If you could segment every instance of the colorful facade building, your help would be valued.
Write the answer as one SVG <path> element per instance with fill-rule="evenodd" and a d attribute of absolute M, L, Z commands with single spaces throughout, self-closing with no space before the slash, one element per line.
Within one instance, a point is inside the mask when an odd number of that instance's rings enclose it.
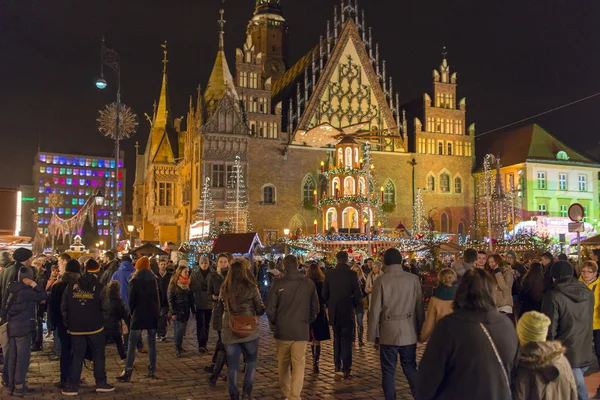
<path fill-rule="evenodd" d="M 506 218 L 506 232 L 514 232 L 529 226 L 536 231 L 551 232 L 553 236 L 568 233 L 568 208 L 575 203 L 582 204 L 584 211 L 584 222 L 595 225 L 599 216 L 599 195 L 598 180 L 600 172 L 600 164 L 567 146 L 537 124 L 531 124 L 510 131 L 483 136 L 478 143 L 478 161 L 482 163 L 486 151 L 493 151 L 500 163 L 499 176 L 501 188 L 508 202 L 514 201 L 514 212 L 511 206 L 507 207 Z M 475 174 L 477 200 L 476 200 L 478 220 L 483 221 L 485 212 L 482 199 L 486 192 L 482 184 L 483 176 L 482 169 L 478 168 Z M 494 168 L 494 187 L 497 183 L 496 172 Z"/>
<path fill-rule="evenodd" d="M 428 218 L 435 231 L 442 233 L 465 233 L 473 216 L 474 126 L 466 123 L 466 100 L 457 98 L 457 75 L 451 71 L 445 54 L 432 76 L 433 93 L 404 106 L 398 101 L 403 79 L 393 80 L 365 17 L 355 1 L 345 0 L 334 8 L 333 21 L 329 22 L 318 42 L 292 65 L 287 58 L 287 23 L 279 0 L 257 0 L 255 11 L 248 24 L 246 41 L 235 51 L 235 70 L 233 74 L 227 61 L 224 17 L 220 17 L 217 53 L 213 69 L 206 86 L 191 103 L 185 120 L 173 120 L 169 112 L 165 53 L 163 80 L 159 101 L 154 113 L 147 146 L 137 159 L 134 192 L 134 220 L 143 240 L 182 242 L 188 240 L 190 226 L 197 221 L 203 183 L 209 177 L 217 225 L 227 227 L 227 187 L 236 157 L 240 157 L 248 191 L 248 209 L 252 225 L 264 242 L 282 235 L 283 230 L 313 232 L 316 219 L 316 232 L 324 232 L 332 225 L 323 210 L 314 206 L 314 190 L 320 198 L 334 196 L 318 168 L 323 163 L 336 163 L 336 144 L 319 147 L 304 142 L 302 133 L 325 124 L 339 130 L 370 133 L 372 161 L 377 170 L 377 182 L 373 182 L 376 194 L 383 187 L 384 231 L 412 224 L 412 204 L 417 189 L 421 188 Z M 364 144 L 360 143 L 357 150 L 364 151 Z"/>
<path fill-rule="evenodd" d="M 123 163 L 123 152 L 120 158 L 118 179 L 115 179 L 115 158 L 45 152 L 39 151 L 35 158 L 33 169 L 34 186 L 33 195 L 34 199 L 32 208 L 34 213 L 34 219 L 37 223 L 37 229 L 40 234 L 48 234 L 48 225 L 53 214 L 65 220 L 74 217 L 88 201 L 99 193 L 104 197 L 104 206 L 96 208 L 93 228 L 101 240 L 110 242 L 111 228 L 111 218 L 114 208 L 114 186 L 118 180 L 118 205 L 120 217 L 123 211 L 126 186 L 124 185 L 126 173 Z M 120 224 L 120 234 L 125 235 L 122 224 Z"/>

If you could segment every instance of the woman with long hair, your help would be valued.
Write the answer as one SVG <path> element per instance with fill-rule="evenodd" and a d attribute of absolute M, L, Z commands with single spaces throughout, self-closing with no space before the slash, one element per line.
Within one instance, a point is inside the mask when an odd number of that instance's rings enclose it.
<path fill-rule="evenodd" d="M 229 272 L 231 262 L 234 258 L 228 253 L 223 253 L 218 255 L 216 263 L 216 271 L 209 273 L 208 284 L 208 293 L 214 302 L 213 305 L 213 329 L 217 332 L 218 338 L 212 360 L 212 365 L 205 367 L 205 371 L 211 373 L 209 380 L 209 385 L 214 387 L 226 362 L 226 357 L 225 348 L 221 340 L 222 318 L 223 311 L 221 303 L 217 301 L 219 298 L 222 285 Z"/>
<path fill-rule="evenodd" d="M 259 337 L 258 316 L 264 314 L 265 310 L 258 288 L 251 277 L 248 269 L 242 262 L 234 261 L 226 278 L 221 288 L 220 299 L 224 307 L 222 326 L 222 339 L 227 355 L 229 395 L 231 399 L 239 399 L 239 393 L 237 385 L 241 353 L 244 352 L 246 357 L 246 369 L 244 378 L 242 399 L 250 399 L 256 370 Z"/>
<path fill-rule="evenodd" d="M 365 299 L 367 295 L 365 291 L 366 285 L 366 280 L 365 275 L 361 268 L 357 263 L 351 267 L 352 271 L 356 272 L 358 279 L 359 286 L 362 297 L 359 305 L 355 310 L 357 329 L 358 335 L 358 344 L 360 348 L 364 346 L 363 338 L 364 332 L 364 315 L 365 305 L 363 300 Z"/>
<path fill-rule="evenodd" d="M 415 400 L 442 399 L 476 399 L 505 400 L 511 398 L 511 377 L 518 358 L 519 341 L 512 322 L 499 312 L 495 303 L 497 285 L 494 279 L 484 269 L 474 268 L 464 274 L 456 292 L 453 304 L 454 312 L 439 321 L 431 336 L 419 365 L 418 384 Z M 473 382 L 487 382 L 474 386 Z"/>
<path fill-rule="evenodd" d="M 495 300 L 496 306 L 500 312 L 507 315 L 514 324 L 515 320 L 513 313 L 513 305 L 512 290 L 514 278 L 513 270 L 509 264 L 504 262 L 499 254 L 492 254 L 487 261 L 488 270 L 496 281 L 497 287 Z"/>
<path fill-rule="evenodd" d="M 443 268 L 438 275 L 438 285 L 434 290 L 428 305 L 427 310 L 426 318 L 420 334 L 419 340 L 422 344 L 429 339 L 437 323 L 445 316 L 453 312 L 452 305 L 456 291 L 457 274 L 452 268 Z"/>
<path fill-rule="evenodd" d="M 519 294 L 520 305 L 520 316 L 530 311 L 535 311 L 540 312 L 544 290 L 544 270 L 542 264 L 538 262 L 532 262 L 527 273 L 524 275 L 522 289 Z"/>
<path fill-rule="evenodd" d="M 185 331 L 190 316 L 190 312 L 195 313 L 195 308 L 194 295 L 190 288 L 190 268 L 186 265 L 180 265 L 175 272 L 169 284 L 168 291 L 168 302 L 172 320 L 174 321 L 174 333 L 175 345 L 177 353 L 177 358 L 181 358 L 184 351 L 182 344 Z"/>
<path fill-rule="evenodd" d="M 109 312 L 105 316 L 105 322 L 104 329 L 106 337 L 106 343 L 114 343 L 116 346 L 121 360 L 126 360 L 126 353 L 123 341 L 123 334 L 122 321 L 124 321 L 127 327 L 129 324 L 129 314 L 127 311 L 126 305 L 120 296 L 120 282 L 115 280 L 109 282 L 107 288 L 110 305 Z"/>
<path fill-rule="evenodd" d="M 311 348 L 313 357 L 313 373 L 318 374 L 319 372 L 319 364 L 321 349 L 320 342 L 331 339 L 328 319 L 326 311 L 326 305 L 322 296 L 322 289 L 325 276 L 322 270 L 316 262 L 312 262 L 308 267 L 306 276 L 314 282 L 319 300 L 319 312 L 314 322 L 310 324 L 310 330 L 312 342 Z"/>

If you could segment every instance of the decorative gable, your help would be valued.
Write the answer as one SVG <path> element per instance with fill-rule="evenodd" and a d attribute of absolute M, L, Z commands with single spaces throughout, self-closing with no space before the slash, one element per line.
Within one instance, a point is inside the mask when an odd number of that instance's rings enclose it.
<path fill-rule="evenodd" d="M 213 114 L 209 118 L 203 128 L 203 132 L 208 133 L 224 133 L 248 135 L 250 131 L 242 117 L 238 107 L 230 93 L 227 93 L 218 104 Z"/>

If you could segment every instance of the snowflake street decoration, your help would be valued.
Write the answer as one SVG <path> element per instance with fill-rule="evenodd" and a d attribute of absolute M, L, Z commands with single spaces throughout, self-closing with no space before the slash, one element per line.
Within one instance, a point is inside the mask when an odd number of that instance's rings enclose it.
<path fill-rule="evenodd" d="M 123 140 L 129 138 L 136 132 L 138 125 L 137 115 L 127 106 L 121 103 L 119 113 L 119 126 L 118 139 L 115 131 L 117 116 L 117 103 L 112 103 L 99 112 L 99 118 L 97 119 L 99 131 L 104 135 L 113 139 Z"/>

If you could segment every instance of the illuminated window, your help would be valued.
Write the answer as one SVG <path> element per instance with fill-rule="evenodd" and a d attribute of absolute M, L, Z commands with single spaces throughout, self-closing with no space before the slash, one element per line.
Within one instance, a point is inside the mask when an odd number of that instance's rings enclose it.
<path fill-rule="evenodd" d="M 462 193 L 462 180 L 460 177 L 456 177 L 454 181 L 455 187 L 455 193 L 459 193 L 458 194 Z"/>
<path fill-rule="evenodd" d="M 173 206 L 173 183 L 169 182 L 158 182 L 158 206 Z"/>
<path fill-rule="evenodd" d="M 440 175 L 440 190 L 443 192 L 450 192 L 450 176 L 446 173 L 444 173 Z"/>
<path fill-rule="evenodd" d="M 98 229 L 98 235 L 102 236 L 101 235 L 103 234 L 103 230 L 102 229 Z"/>
<path fill-rule="evenodd" d="M 85 199 L 81 198 L 79 200 L 79 205 L 84 205 L 85 201 Z"/>
<path fill-rule="evenodd" d="M 78 210 L 77 208 L 72 208 L 72 213 L 73 215 L 77 214 Z"/>
<path fill-rule="evenodd" d="M 105 163 L 104 160 L 98 160 L 98 167 L 103 168 L 105 167 Z"/>
<path fill-rule="evenodd" d="M 93 167 L 97 167 L 98 163 L 98 160 L 96 159 L 92 159 L 91 166 Z"/>
<path fill-rule="evenodd" d="M 108 229 L 104 229 L 103 234 L 104 232 L 104 236 L 108 236 L 109 234 L 109 230 Z"/>
<path fill-rule="evenodd" d="M 58 164 L 59 160 L 59 157 L 57 156 L 53 156 L 52 160 L 53 164 Z"/>
<path fill-rule="evenodd" d="M 83 186 L 85 184 L 85 180 L 83 179 L 79 179 L 79 185 Z"/>
<path fill-rule="evenodd" d="M 432 175 L 430 175 L 427 179 L 427 187 L 429 191 L 435 191 L 435 177 Z"/>
<path fill-rule="evenodd" d="M 40 161 L 45 162 L 46 160 L 46 155 L 42 154 L 41 153 L 39 157 Z"/>
<path fill-rule="evenodd" d="M 72 178 L 67 178 L 66 181 L 68 185 L 71 185 L 72 183 Z"/>
<path fill-rule="evenodd" d="M 579 187 L 579 191 L 580 191 L 584 192 L 587 191 L 587 176 L 585 175 L 579 175 L 578 179 Z"/>
<path fill-rule="evenodd" d="M 70 208 L 66 208 L 65 210 L 65 214 L 68 215 L 72 214 L 71 213 L 71 209 Z"/>
<path fill-rule="evenodd" d="M 538 189 L 546 189 L 546 172 L 539 172 L 537 173 Z"/>
<path fill-rule="evenodd" d="M 566 205 L 560 205 L 560 216 L 563 217 L 568 217 L 568 206 Z"/>
<path fill-rule="evenodd" d="M 567 175 L 564 173 L 559 173 L 559 190 L 564 191 L 568 190 L 567 189 Z"/>
<path fill-rule="evenodd" d="M 59 208 L 58 210 L 58 214 L 62 214 L 60 215 L 64 214 L 64 208 Z"/>
<path fill-rule="evenodd" d="M 46 169 L 45 167 L 40 167 L 40 173 L 43 173 L 41 174 L 45 173 Z"/>
<path fill-rule="evenodd" d="M 51 167 L 46 167 L 46 172 L 47 174 L 51 174 L 53 170 Z"/>

